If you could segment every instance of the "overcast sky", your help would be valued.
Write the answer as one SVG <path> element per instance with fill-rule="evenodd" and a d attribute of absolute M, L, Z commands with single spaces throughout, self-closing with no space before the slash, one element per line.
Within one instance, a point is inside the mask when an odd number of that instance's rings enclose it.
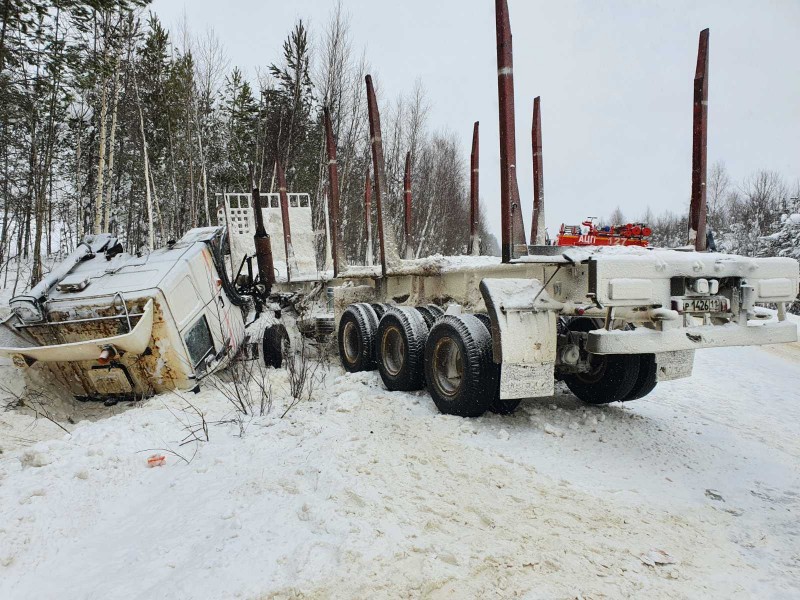
<path fill-rule="evenodd" d="M 800 0 L 727 1 L 562 1 L 509 0 L 514 45 L 518 172 L 527 230 L 530 226 L 532 187 L 530 132 L 533 97 L 542 96 L 544 176 L 547 227 L 553 235 L 562 222 L 577 223 L 587 216 L 607 216 L 618 204 L 629 219 L 640 217 L 649 205 L 654 211 L 686 211 L 690 192 L 692 93 L 699 30 L 710 27 L 709 164 L 722 160 L 736 181 L 759 169 L 777 170 L 793 182 L 800 176 Z M 343 0 L 350 17 L 355 46 L 364 46 L 383 93 L 392 97 L 410 90 L 418 76 L 423 82 L 431 107 L 430 128 L 456 131 L 468 160 L 472 122 L 481 121 L 481 199 L 495 231 L 499 233 L 499 162 L 494 7 L 492 0 Z M 334 0 L 156 0 L 151 7 L 171 30 L 186 16 L 190 29 L 198 34 L 211 26 L 225 45 L 231 62 L 254 78 L 255 68 L 279 60 L 282 42 L 297 18 L 302 18 L 319 34 L 329 16 Z"/>

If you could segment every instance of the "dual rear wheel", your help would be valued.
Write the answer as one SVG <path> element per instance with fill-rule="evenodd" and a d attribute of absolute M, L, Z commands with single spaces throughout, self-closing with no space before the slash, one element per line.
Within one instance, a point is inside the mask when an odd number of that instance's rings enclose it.
<path fill-rule="evenodd" d="M 338 338 L 340 355 L 343 367 L 350 372 L 377 369 L 386 388 L 393 391 L 414 391 L 426 387 L 440 412 L 467 417 L 479 416 L 488 410 L 504 414 L 512 413 L 520 401 L 499 401 L 499 366 L 493 363 L 489 318 L 485 315 L 445 315 L 441 308 L 431 305 L 420 307 L 393 307 L 360 303 L 352 305 L 346 309 L 340 321 Z"/>
<path fill-rule="evenodd" d="M 343 366 L 350 372 L 377 369 L 385 386 L 391 391 L 415 391 L 426 386 L 439 412 L 467 417 L 479 416 L 488 410 L 500 414 L 510 414 L 519 406 L 520 400 L 501 400 L 499 394 L 500 366 L 493 362 L 490 323 L 487 315 L 444 315 L 439 307 L 394 307 L 363 304 L 353 304 L 343 313 L 339 329 L 339 348 Z M 590 368 L 587 372 L 564 375 L 563 379 L 571 391 L 582 400 L 594 404 L 633 400 L 646 396 L 656 385 L 656 364 L 654 355 L 629 355 L 589 356 Z M 570 325 L 571 330 L 587 332 L 598 327 L 590 319 L 576 319 Z"/>
<path fill-rule="evenodd" d="M 655 354 L 597 355 L 586 354 L 589 370 L 584 372 L 565 374 L 562 379 L 573 394 L 585 402 L 592 404 L 606 404 L 617 401 L 625 402 L 642 398 L 651 392 L 657 386 Z M 586 333 L 600 328 L 601 324 L 590 318 L 578 318 L 568 322 L 568 330 L 575 332 Z"/>

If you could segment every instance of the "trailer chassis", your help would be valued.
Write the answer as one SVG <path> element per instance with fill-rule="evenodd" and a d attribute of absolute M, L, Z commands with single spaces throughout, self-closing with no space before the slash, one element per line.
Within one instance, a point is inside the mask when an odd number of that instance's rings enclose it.
<path fill-rule="evenodd" d="M 487 335 L 480 350 L 490 356 L 492 364 L 478 369 L 480 378 L 495 379 L 485 399 L 471 399 L 485 410 L 493 403 L 553 395 L 555 380 L 562 379 L 586 401 L 598 403 L 633 399 L 631 391 L 651 390 L 657 382 L 691 376 L 694 351 L 701 348 L 790 342 L 798 340 L 797 325 L 786 320 L 784 306 L 798 294 L 798 264 L 791 259 L 775 258 L 753 259 L 727 255 L 663 250 L 572 250 L 556 256 L 534 254 L 506 265 L 485 258 L 468 265 L 409 261 L 383 278 L 353 271 L 340 275 L 343 284 L 334 288 L 334 307 L 343 366 L 349 370 L 364 370 L 364 364 L 378 369 L 389 389 L 405 389 L 407 384 L 394 382 L 390 376 L 409 355 L 421 353 L 443 318 L 451 324 L 459 320 L 468 331 L 473 314 L 485 325 Z M 425 357 L 414 368 L 432 372 L 415 379 L 418 386 L 424 380 L 435 396 L 437 370 L 453 367 L 435 360 L 435 348 L 425 348 Z M 717 312 L 684 312 L 684 299 L 705 299 L 699 305 L 724 309 Z M 363 348 L 364 354 L 375 353 L 355 368 L 344 349 Z M 778 319 L 769 321 L 756 304 L 776 303 Z M 353 311 L 366 316 L 358 326 L 341 327 L 352 321 Z M 587 392 L 575 379 L 590 381 L 592 373 L 597 379 Z M 443 316 L 428 317 L 432 306 L 440 308 Z M 605 363 L 605 380 L 595 372 Z M 458 408 L 448 412 L 466 414 Z M 606 390 L 599 396 L 594 388 Z M 480 412 L 473 406 L 467 413 Z"/>

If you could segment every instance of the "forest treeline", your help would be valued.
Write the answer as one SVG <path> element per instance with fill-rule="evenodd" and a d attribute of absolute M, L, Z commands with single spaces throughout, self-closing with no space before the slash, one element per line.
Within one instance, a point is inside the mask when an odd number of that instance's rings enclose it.
<path fill-rule="evenodd" d="M 170 31 L 147 8 L 147 0 L 4 0 L 0 38 L 0 143 L 1 195 L 0 270 L 17 257 L 16 269 L 33 266 L 25 285 L 42 277 L 43 257 L 70 250 L 86 233 L 112 232 L 130 249 L 162 245 L 193 227 L 217 223 L 218 193 L 250 191 L 250 166 L 261 191 L 276 191 L 275 164 L 285 165 L 289 190 L 311 194 L 318 250 L 325 247 L 324 209 L 327 180 L 322 107 L 329 105 L 338 146 L 343 240 L 349 259 L 358 264 L 365 256 L 364 186 L 370 161 L 364 78 L 368 71 L 366 56 L 352 42 L 348 17 L 340 4 L 334 7 L 323 27 L 313 32 L 299 19 L 284 40 L 281 54 L 249 76 L 227 59 L 224 45 L 211 30 L 196 33 L 183 26 Z M 412 255 L 465 253 L 468 240 L 468 165 L 455 134 L 431 131 L 427 122 L 428 105 L 420 82 L 407 93 L 391 100 L 380 95 L 388 188 L 387 221 L 402 241 L 402 186 L 405 155 L 411 152 L 414 196 L 413 226 Z M 495 242 L 481 224 L 483 239 Z"/>
<path fill-rule="evenodd" d="M 707 226 L 712 233 L 714 243 L 718 251 L 747 256 L 785 256 L 800 259 L 800 180 L 789 181 L 776 171 L 760 170 L 738 182 L 732 178 L 723 162 L 716 162 L 709 168 L 707 180 Z M 687 244 L 688 218 L 688 199 L 685 210 L 679 214 L 672 212 L 656 214 L 649 208 L 639 219 L 652 228 L 651 245 L 659 247 L 679 247 Z M 620 224 L 629 221 L 618 207 L 606 220 L 610 223 Z"/>

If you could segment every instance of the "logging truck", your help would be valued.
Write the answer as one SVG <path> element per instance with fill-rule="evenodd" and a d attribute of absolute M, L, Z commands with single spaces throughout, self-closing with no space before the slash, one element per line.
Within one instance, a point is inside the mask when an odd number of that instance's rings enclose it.
<path fill-rule="evenodd" d="M 410 257 L 411 161 L 407 159 L 403 198 L 405 213 L 402 246 L 384 223 L 386 181 L 379 112 L 371 77 L 366 77 L 373 183 L 367 175 L 364 208 L 367 249 L 363 265 L 349 264 L 340 239 L 338 162 L 330 111 L 324 111 L 328 172 L 327 245 L 319 268 L 308 195 L 288 195 L 282 163 L 275 164 L 279 193 L 262 197 L 256 186 L 251 193 L 226 195 L 220 205 L 217 226 L 190 230 L 182 239 L 148 253 L 126 254 L 117 239 L 107 234 L 91 236 L 28 293 L 11 299 L 11 316 L 0 325 L 0 352 L 25 369 L 42 363 L 77 397 L 108 401 L 139 398 L 170 389 L 196 389 L 202 380 L 243 352 L 278 367 L 288 339 L 300 334 L 322 339 L 335 333 L 340 361 L 347 372 L 377 370 L 387 390 L 428 390 L 440 412 L 472 418 L 490 410 L 510 414 L 522 399 L 551 396 L 558 379 L 583 401 L 596 404 L 644 398 L 659 382 L 690 376 L 696 349 L 797 342 L 797 326 L 786 317 L 787 305 L 797 299 L 800 282 L 799 262 L 789 258 L 750 258 L 706 251 L 705 204 L 708 30 L 701 31 L 695 83 L 692 188 L 687 248 L 650 249 L 632 223 L 626 243 L 545 245 L 540 102 L 534 100 L 533 147 L 534 197 L 530 244 L 524 232 L 517 181 L 510 21 L 505 0 L 496 0 L 500 153 L 501 257 L 481 256 L 476 228 L 478 211 L 478 122 L 473 127 L 467 256 L 400 259 L 401 246 Z M 378 264 L 372 264 L 373 231 L 377 231 Z M 273 253 L 273 238 L 284 240 Z"/>

